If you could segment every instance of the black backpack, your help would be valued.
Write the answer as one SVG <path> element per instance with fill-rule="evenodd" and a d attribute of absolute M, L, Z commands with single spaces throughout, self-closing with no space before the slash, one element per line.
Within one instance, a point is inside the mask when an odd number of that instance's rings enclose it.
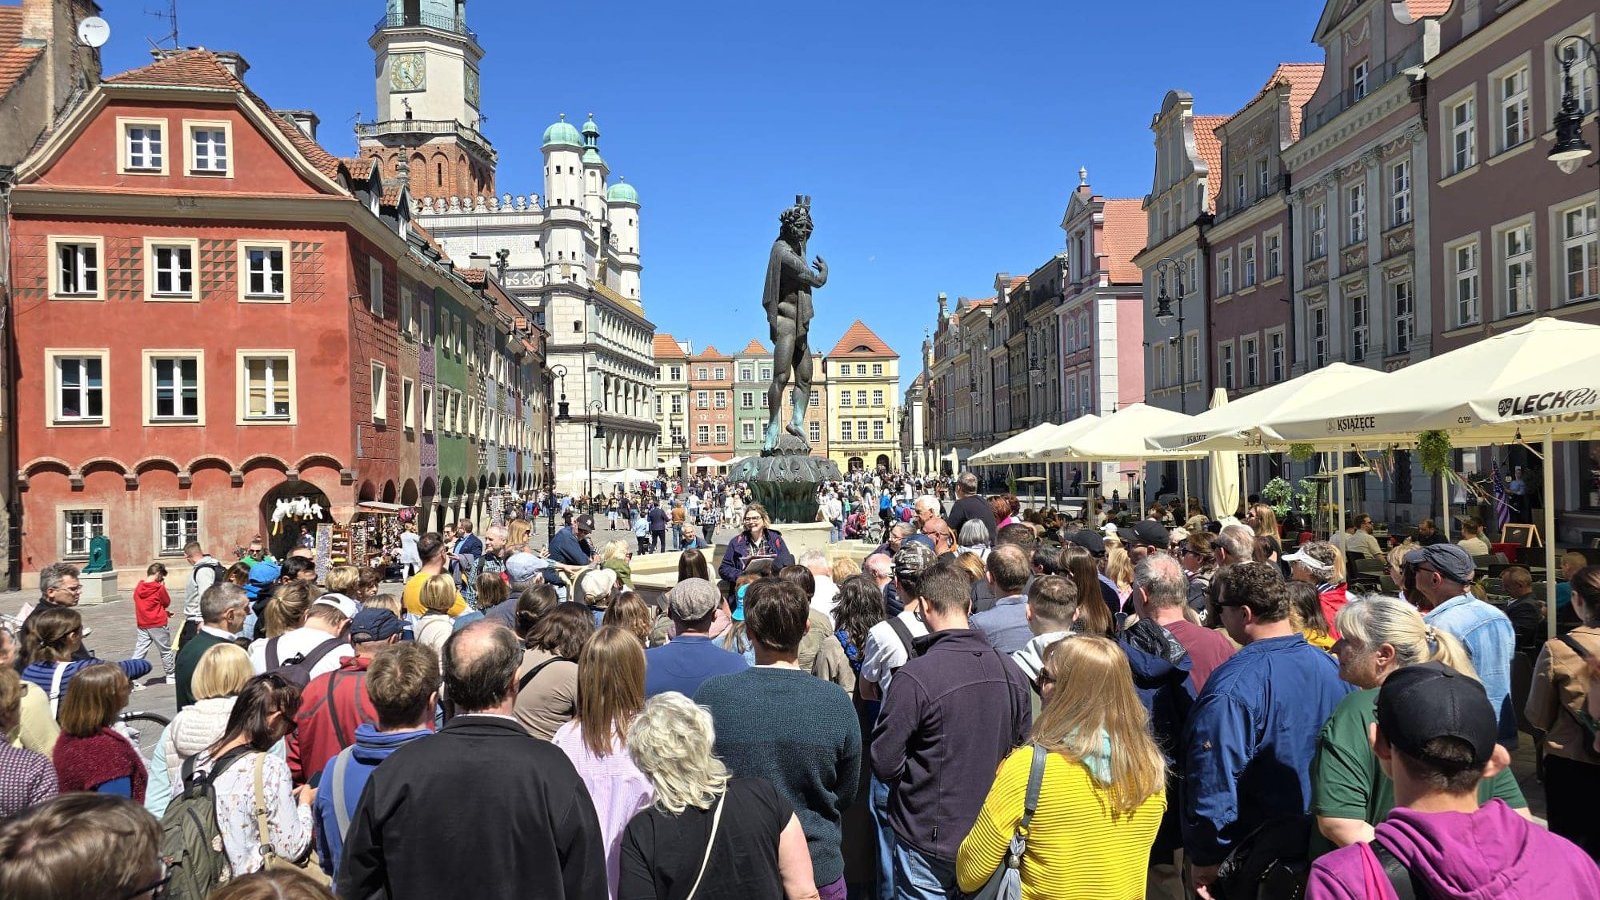
<path fill-rule="evenodd" d="M 226 754 L 215 763 L 209 773 L 194 774 L 197 756 L 184 761 L 182 772 L 182 790 L 172 798 L 161 819 L 161 853 L 173 862 L 172 875 L 165 896 L 173 900 L 204 900 L 214 889 L 228 880 L 232 874 L 217 821 L 215 795 L 211 784 L 233 763 L 252 752 L 248 745 Z"/>
<path fill-rule="evenodd" d="M 296 655 L 280 662 L 277 652 L 277 644 L 282 636 L 269 639 L 265 648 L 266 672 L 277 674 L 303 690 L 309 684 L 314 667 L 329 653 L 344 643 L 344 639 L 337 636 L 330 637 L 307 652 Z"/>

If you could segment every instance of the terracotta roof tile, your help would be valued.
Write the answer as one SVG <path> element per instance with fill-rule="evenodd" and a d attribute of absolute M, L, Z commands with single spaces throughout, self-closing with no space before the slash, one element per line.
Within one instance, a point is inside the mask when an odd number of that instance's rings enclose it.
<path fill-rule="evenodd" d="M 309 138 L 295 125 L 275 113 L 269 105 L 228 71 L 212 52 L 202 49 L 193 49 L 174 53 L 147 66 L 114 75 L 103 80 L 108 84 L 151 85 L 210 88 L 238 91 L 260 110 L 312 165 L 328 178 L 337 180 L 341 166 L 340 160 Z"/>
<path fill-rule="evenodd" d="M 758 339 L 752 339 L 740 353 L 743 354 L 766 354 L 770 352 Z"/>
<path fill-rule="evenodd" d="M 1289 141 L 1298 140 L 1303 108 L 1315 92 L 1321 81 L 1323 73 L 1323 63 L 1282 63 L 1277 68 L 1262 89 L 1263 93 L 1272 90 L 1281 82 L 1288 82 L 1290 86 L 1289 102 L 1291 115 Z"/>
<path fill-rule="evenodd" d="M 19 5 L 0 6 L 0 50 L 9 49 L 16 46 L 21 40 L 23 20 L 23 8 Z"/>
<path fill-rule="evenodd" d="M 487 284 L 487 273 L 485 269 L 465 268 L 459 268 L 454 271 L 469 285 L 478 286 L 483 286 Z"/>
<path fill-rule="evenodd" d="M 847 355 L 865 357 L 893 357 L 898 356 L 884 341 L 867 327 L 861 320 L 856 319 L 828 355 L 829 358 Z"/>
<path fill-rule="evenodd" d="M 1222 188 L 1221 143 L 1214 130 L 1225 123 L 1232 116 L 1193 116 L 1192 121 L 1197 151 L 1202 161 L 1206 164 L 1208 172 L 1208 209 L 1215 210 L 1215 199 Z"/>
<path fill-rule="evenodd" d="M 685 355 L 682 349 L 671 335 L 667 333 L 656 333 L 653 338 L 653 356 L 657 359 L 683 359 Z"/>
<path fill-rule="evenodd" d="M 386 207 L 395 207 L 399 202 L 401 192 L 405 185 L 396 180 L 396 182 L 385 186 L 380 201 L 380 205 Z"/>
<path fill-rule="evenodd" d="M 717 350 L 714 345 L 707 345 L 701 352 L 694 357 L 696 359 L 707 359 L 730 360 L 731 358 Z"/>
<path fill-rule="evenodd" d="M 1453 0 L 1402 0 L 1410 19 L 1414 22 L 1423 18 L 1436 18 L 1441 17 L 1447 13 L 1452 5 Z"/>
<path fill-rule="evenodd" d="M 1112 282 L 1119 284 L 1137 284 L 1143 281 L 1142 270 L 1132 261 L 1144 248 L 1148 235 L 1148 217 L 1142 206 L 1142 199 L 1111 199 L 1104 201 L 1104 221 L 1102 239 Z"/>
<path fill-rule="evenodd" d="M 0 52 L 0 98 L 4 98 L 12 88 L 43 54 L 43 47 L 21 47 L 13 46 Z"/>
<path fill-rule="evenodd" d="M 355 181 L 364 181 L 370 177 L 375 162 L 369 158 L 361 157 L 349 157 L 340 159 Z"/>

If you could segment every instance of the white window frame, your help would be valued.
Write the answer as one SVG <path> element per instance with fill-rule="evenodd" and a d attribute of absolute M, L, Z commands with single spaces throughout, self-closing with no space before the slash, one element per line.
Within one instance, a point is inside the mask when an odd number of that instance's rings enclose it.
<path fill-rule="evenodd" d="M 1223 297 L 1234 292 L 1234 283 L 1232 265 L 1232 251 L 1224 251 L 1218 254 L 1217 263 L 1217 273 L 1218 295 Z"/>
<path fill-rule="evenodd" d="M 1531 61 L 1528 54 L 1524 54 L 1491 74 L 1489 79 L 1495 104 L 1495 145 L 1497 153 L 1502 153 L 1528 143 L 1534 136 L 1532 117 Z M 1506 91 L 1509 81 L 1517 80 L 1515 92 L 1509 95 Z M 1513 124 L 1517 130 L 1512 133 Z"/>
<path fill-rule="evenodd" d="M 432 385 L 424 384 L 422 388 L 422 409 L 421 428 L 426 433 L 432 433 L 435 429 L 435 391 Z"/>
<path fill-rule="evenodd" d="M 713 443 L 717 445 L 726 445 L 729 441 L 728 426 L 724 423 L 719 423 L 714 426 L 714 439 Z"/>
<path fill-rule="evenodd" d="M 883 442 L 885 439 L 885 424 L 883 419 L 875 419 L 871 421 L 873 426 L 872 430 L 873 432 L 872 440 L 875 442 Z"/>
<path fill-rule="evenodd" d="M 118 174 L 164 176 L 169 174 L 172 147 L 168 138 L 169 120 L 158 118 L 116 117 L 118 147 L 117 168 Z M 132 128 L 158 128 L 159 157 L 154 165 L 145 164 L 137 167 L 133 165 L 133 147 Z"/>
<path fill-rule="evenodd" d="M 1372 353 L 1371 334 L 1371 307 L 1370 296 L 1362 290 L 1345 297 L 1345 305 L 1348 315 L 1350 334 L 1350 362 L 1359 364 L 1366 361 Z"/>
<path fill-rule="evenodd" d="M 1443 168 L 1447 175 L 1454 175 L 1472 168 L 1478 164 L 1477 129 L 1477 105 L 1476 84 L 1444 102 L 1441 119 L 1448 130 L 1448 138 L 1443 149 L 1445 156 Z"/>
<path fill-rule="evenodd" d="M 884 407 L 884 391 L 880 389 L 876 389 L 871 392 L 872 407 Z"/>
<path fill-rule="evenodd" d="M 1519 220 L 1502 224 L 1494 229 L 1496 270 L 1498 285 L 1498 307 L 1503 318 L 1529 314 L 1537 310 L 1537 284 L 1535 254 L 1536 238 L 1534 223 L 1529 216 Z M 1526 241 L 1520 243 L 1517 252 L 1511 253 L 1510 240 L 1512 233 L 1526 229 Z M 1513 307 L 1513 271 L 1522 277 L 1522 289 Z"/>
<path fill-rule="evenodd" d="M 1352 184 L 1344 186 L 1342 200 L 1344 201 L 1347 221 L 1345 232 L 1346 241 L 1344 246 L 1354 246 L 1365 240 L 1367 232 L 1365 192 L 1366 183 L 1363 179 Z"/>
<path fill-rule="evenodd" d="M 747 420 L 741 423 L 741 440 L 747 442 L 755 440 L 755 427 L 754 422 Z"/>
<path fill-rule="evenodd" d="M 1600 260 L 1600 204 L 1591 200 L 1556 210 L 1556 229 L 1561 241 L 1560 253 L 1557 261 L 1563 303 L 1574 303 L 1600 299 Z M 1573 263 L 1575 251 L 1579 262 L 1578 272 L 1587 289 L 1579 294 L 1573 295 L 1574 268 Z M 1574 234 L 1570 229 L 1574 214 L 1582 217 L 1588 230 Z"/>
<path fill-rule="evenodd" d="M 821 439 L 821 431 L 820 422 L 816 420 L 812 420 L 808 422 L 808 428 L 809 440 L 814 444 L 819 443 Z"/>
<path fill-rule="evenodd" d="M 1283 273 L 1282 256 L 1282 234 L 1281 229 L 1275 229 L 1264 234 L 1263 240 L 1265 263 L 1265 280 L 1269 281 L 1281 277 Z"/>
<path fill-rule="evenodd" d="M 1415 345 L 1417 316 L 1415 283 L 1411 275 L 1391 281 L 1387 285 L 1390 318 L 1393 324 L 1390 334 L 1391 356 L 1410 352 Z"/>
<path fill-rule="evenodd" d="M 1272 193 L 1270 186 L 1270 162 L 1265 158 L 1256 160 L 1257 188 L 1257 198 L 1265 197 Z"/>
<path fill-rule="evenodd" d="M 110 351 L 106 348 L 54 348 L 45 350 L 45 370 L 48 374 L 48 379 L 45 427 L 109 427 L 111 420 L 111 369 L 109 363 Z M 101 416 L 95 417 L 80 415 L 69 419 L 62 414 L 63 408 L 60 363 L 66 360 L 81 360 L 98 359 L 100 366 L 100 384 Z M 89 387 L 79 387 L 80 396 L 86 401 Z"/>
<path fill-rule="evenodd" d="M 198 541 L 202 532 L 201 525 L 202 510 L 199 504 L 173 504 L 159 506 L 154 510 L 155 544 L 157 557 L 173 557 L 182 555 L 183 547 L 192 541 Z M 193 512 L 194 526 L 193 530 L 181 529 L 175 540 L 168 541 L 168 513 L 186 513 Z"/>
<path fill-rule="evenodd" d="M 1324 258 L 1328 253 L 1327 232 L 1327 200 L 1325 197 L 1323 201 L 1309 205 L 1307 214 L 1308 222 L 1308 258 L 1313 259 Z"/>
<path fill-rule="evenodd" d="M 696 392 L 695 401 L 695 408 L 703 410 L 710 408 L 710 391 L 701 390 Z"/>
<path fill-rule="evenodd" d="M 1247 180 L 1247 175 L 1242 171 L 1234 174 L 1234 209 L 1242 209 L 1248 205 Z"/>
<path fill-rule="evenodd" d="M 74 559 L 86 559 L 89 555 L 90 543 L 94 537 L 106 535 L 105 510 L 100 507 L 69 507 L 60 510 L 60 553 L 63 558 Z M 74 533 L 81 530 L 81 550 L 74 546 Z M 83 521 L 79 524 L 73 521 L 74 517 L 82 517 Z"/>
<path fill-rule="evenodd" d="M 371 360 L 369 370 L 371 381 L 371 418 L 373 422 L 381 424 L 387 422 L 387 377 L 388 371 L 386 363 L 376 360 Z"/>
<path fill-rule="evenodd" d="M 236 424 L 253 426 L 288 425 L 297 424 L 298 418 L 296 363 L 296 351 L 292 349 L 263 348 L 236 349 Z M 286 375 L 283 383 L 288 396 L 288 416 L 249 416 L 249 362 L 259 359 L 286 361 Z M 277 384 L 274 379 L 269 385 L 268 403 L 272 403 Z"/>
<path fill-rule="evenodd" d="M 871 373 L 875 376 L 880 376 L 884 374 L 883 363 L 873 363 L 871 367 Z"/>
<path fill-rule="evenodd" d="M 842 442 L 850 442 L 854 441 L 854 437 L 853 420 L 845 419 L 840 421 L 840 433 L 839 440 Z"/>
<path fill-rule="evenodd" d="M 842 407 L 852 407 L 852 393 L 848 390 L 843 390 L 839 392 L 839 405 Z"/>
<path fill-rule="evenodd" d="M 174 426 L 204 426 L 206 417 L 206 385 L 205 354 L 203 349 L 147 349 L 142 351 L 143 394 L 143 424 L 151 427 Z M 158 416 L 156 411 L 158 386 L 156 368 L 159 363 L 191 360 L 195 362 L 196 378 L 196 416 Z"/>
<path fill-rule="evenodd" d="M 1369 88 L 1369 59 L 1363 58 L 1351 65 L 1349 70 L 1350 82 L 1350 97 L 1352 103 L 1357 102 L 1367 95 Z"/>
<path fill-rule="evenodd" d="M 1239 354 L 1242 362 L 1244 387 L 1248 388 L 1260 386 L 1261 382 L 1261 363 L 1259 338 L 1253 335 L 1239 338 L 1240 347 Z"/>
<path fill-rule="evenodd" d="M 144 298 L 146 302 L 198 303 L 200 299 L 200 282 L 199 271 L 200 255 L 197 238 L 147 238 L 143 240 L 144 262 Z M 158 259 L 161 251 L 187 250 L 189 257 L 189 290 L 185 292 L 175 290 L 167 291 L 157 291 L 157 283 L 163 272 Z M 170 270 L 175 279 L 180 279 L 183 271 L 180 267 Z"/>
<path fill-rule="evenodd" d="M 1268 383 L 1275 384 L 1286 380 L 1288 373 L 1286 333 L 1282 327 L 1265 331 L 1266 360 L 1263 374 Z"/>
<path fill-rule="evenodd" d="M 1218 342 L 1218 384 L 1227 390 L 1233 390 L 1237 388 L 1237 375 L 1235 367 L 1235 344 L 1233 340 Z"/>
<path fill-rule="evenodd" d="M 1255 287 L 1257 280 L 1256 246 L 1253 239 L 1240 245 L 1238 249 L 1240 268 L 1240 288 L 1246 288 Z"/>
<path fill-rule="evenodd" d="M 187 170 L 190 175 L 213 177 L 229 177 L 233 174 L 232 155 L 234 146 L 231 122 L 223 120 L 187 120 L 183 121 L 187 161 Z M 207 167 L 201 167 L 201 143 L 197 138 L 200 133 L 210 134 L 222 133 L 223 149 L 220 168 L 215 163 L 215 155 L 207 153 Z"/>
<path fill-rule="evenodd" d="M 865 389 L 856 391 L 856 406 L 859 408 L 866 408 L 868 405 L 867 401 L 868 395 Z"/>
<path fill-rule="evenodd" d="M 1481 242 L 1477 234 L 1468 238 L 1445 245 L 1445 253 L 1449 282 L 1448 299 L 1455 325 L 1459 327 L 1479 324 L 1483 321 L 1482 292 L 1482 265 Z M 1462 252 L 1468 253 L 1471 266 L 1463 266 Z M 1463 292 L 1464 288 L 1470 288 L 1470 298 Z M 1463 309 L 1464 300 L 1470 305 L 1470 309 Z"/>
<path fill-rule="evenodd" d="M 1411 222 L 1413 217 L 1412 198 L 1412 167 L 1410 158 L 1403 158 L 1395 161 L 1387 167 L 1388 185 L 1390 192 L 1390 228 L 1398 227 Z"/>
<path fill-rule="evenodd" d="M 372 314 L 381 318 L 385 316 L 384 291 L 384 270 L 383 261 L 376 257 L 369 257 L 369 282 L 368 289 L 369 310 Z"/>
<path fill-rule="evenodd" d="M 47 239 L 49 273 L 48 277 L 49 297 L 53 300 L 91 300 L 96 301 L 105 299 L 105 265 L 104 238 L 100 236 L 85 236 L 51 235 Z M 64 248 L 71 248 L 77 261 L 80 282 L 87 274 L 94 279 L 94 290 L 65 291 L 60 255 Z M 95 257 L 92 266 L 86 265 L 82 257 L 85 250 L 92 250 Z"/>
<path fill-rule="evenodd" d="M 417 328 L 415 314 L 416 307 L 415 294 L 411 284 L 402 282 L 399 288 L 399 322 L 398 327 L 400 334 L 409 337 L 415 337 Z"/>
<path fill-rule="evenodd" d="M 702 423 L 696 425 L 696 430 L 697 444 L 703 446 L 709 445 L 711 432 L 709 424 Z"/>
<path fill-rule="evenodd" d="M 1308 322 L 1311 339 L 1311 361 L 1314 368 L 1320 368 L 1328 364 L 1330 357 L 1330 343 L 1329 310 L 1327 303 L 1308 308 Z"/>
<path fill-rule="evenodd" d="M 291 247 L 289 241 L 265 239 L 251 239 L 237 241 L 238 277 L 238 300 L 243 303 L 290 303 L 292 291 L 291 261 Z M 276 252 L 281 254 L 281 265 L 282 291 L 276 294 L 269 291 L 252 291 L 252 251 Z M 270 287 L 271 270 L 264 266 L 262 274 L 263 286 Z"/>

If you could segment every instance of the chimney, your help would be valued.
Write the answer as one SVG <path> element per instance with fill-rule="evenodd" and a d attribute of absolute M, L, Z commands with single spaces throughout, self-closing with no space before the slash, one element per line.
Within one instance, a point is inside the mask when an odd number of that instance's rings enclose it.
<path fill-rule="evenodd" d="M 212 51 L 222 65 L 226 69 L 236 78 L 242 81 L 250 66 L 241 54 L 233 51 Z"/>
<path fill-rule="evenodd" d="M 276 114 L 295 125 L 298 129 L 310 139 L 315 141 L 320 118 L 311 110 L 276 110 Z"/>

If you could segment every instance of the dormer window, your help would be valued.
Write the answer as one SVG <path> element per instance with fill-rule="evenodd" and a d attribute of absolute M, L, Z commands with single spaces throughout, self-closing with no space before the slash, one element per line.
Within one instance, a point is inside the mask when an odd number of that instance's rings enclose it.
<path fill-rule="evenodd" d="M 166 175 L 168 170 L 164 133 L 165 119 L 118 119 L 121 134 L 119 171 L 126 174 L 151 174 Z"/>
<path fill-rule="evenodd" d="M 228 122 L 189 122 L 185 123 L 189 139 L 189 171 L 193 174 L 229 175 L 230 169 L 229 149 L 231 128 Z"/>

